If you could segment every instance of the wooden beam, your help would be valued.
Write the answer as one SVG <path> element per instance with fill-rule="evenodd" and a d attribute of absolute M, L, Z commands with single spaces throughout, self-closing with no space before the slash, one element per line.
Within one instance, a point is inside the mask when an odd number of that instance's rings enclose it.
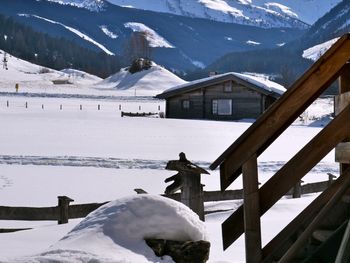
<path fill-rule="evenodd" d="M 261 261 L 262 257 L 261 235 L 260 218 L 260 212 L 259 198 L 257 158 L 256 154 L 244 164 L 242 168 L 243 170 L 243 181 L 244 203 L 244 225 L 245 237 L 246 259 L 246 263 L 257 263 Z"/>
<path fill-rule="evenodd" d="M 260 155 L 303 111 L 338 77 L 343 66 L 350 58 L 350 48 L 349 33 L 335 43 L 318 62 L 317 62 L 275 103 L 234 143 L 209 167 L 214 170 L 218 165 L 222 165 L 221 171 L 223 172 L 222 179 L 224 180 L 221 184 L 223 190 L 227 188 L 233 181 L 232 173 L 234 175 L 246 161 L 254 154 Z"/>
<path fill-rule="evenodd" d="M 348 62 L 344 67 L 339 78 L 339 91 L 340 97 L 342 100 L 342 105 L 339 106 L 344 106 L 345 103 L 350 101 L 347 100 L 347 93 L 350 92 L 350 67 L 349 60 Z M 345 171 L 349 166 L 350 168 L 350 164 L 343 162 L 345 163 L 340 163 L 340 172 Z M 350 140 L 350 131 L 349 134 L 347 137 L 344 141 L 349 142 Z"/>
<path fill-rule="evenodd" d="M 346 106 L 350 104 L 350 92 L 346 92 L 339 95 L 335 96 L 334 107 L 335 111 L 335 115 L 338 115 Z"/>
<path fill-rule="evenodd" d="M 350 142 L 342 142 L 337 145 L 335 149 L 335 161 L 340 163 L 349 164 L 350 164 Z"/>
<path fill-rule="evenodd" d="M 277 235 L 263 248 L 263 262 L 271 262 L 276 261 L 282 257 L 289 247 L 296 239 L 299 231 L 306 228 L 310 223 L 316 215 L 325 205 L 338 190 L 341 185 L 343 185 L 346 178 L 346 176 L 342 175 L 336 180 L 323 192 L 315 199 L 296 217 Z"/>
<path fill-rule="evenodd" d="M 349 130 L 348 125 L 343 125 L 350 123 L 350 105 L 349 105 L 303 148 L 272 177 L 259 189 L 260 203 L 260 215 L 262 215 L 270 208 L 286 193 L 319 162 L 341 141 L 347 136 Z M 243 220 L 243 208 L 241 205 L 222 225 L 223 244 L 225 249 L 231 245 L 243 232 L 244 227 Z"/>
<path fill-rule="evenodd" d="M 350 170 L 348 169 L 343 176 L 345 177 L 344 182 L 316 216 L 303 232 L 297 240 L 288 250 L 278 262 L 285 263 L 294 262 L 294 260 L 299 251 L 303 248 L 312 234 L 320 224 L 322 221 L 331 211 L 348 189 L 350 186 Z"/>

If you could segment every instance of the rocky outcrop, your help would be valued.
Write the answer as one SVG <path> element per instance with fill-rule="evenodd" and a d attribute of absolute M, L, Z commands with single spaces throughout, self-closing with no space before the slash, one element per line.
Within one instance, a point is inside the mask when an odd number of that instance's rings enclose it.
<path fill-rule="evenodd" d="M 201 241 L 183 241 L 185 242 L 159 239 L 145 239 L 148 246 L 152 248 L 152 249 L 158 257 L 162 257 L 166 255 L 170 256 L 176 263 L 206 263 L 209 257 L 210 243 L 207 241 L 199 240 Z"/>

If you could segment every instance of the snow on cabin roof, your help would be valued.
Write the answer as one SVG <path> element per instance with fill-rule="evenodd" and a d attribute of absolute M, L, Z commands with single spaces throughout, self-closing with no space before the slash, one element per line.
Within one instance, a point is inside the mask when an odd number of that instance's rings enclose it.
<path fill-rule="evenodd" d="M 171 97 L 177 95 L 181 93 L 190 91 L 216 84 L 222 82 L 229 80 L 233 80 L 248 87 L 258 91 L 262 93 L 278 97 L 282 95 L 286 90 L 283 86 L 264 77 L 263 76 L 243 74 L 234 72 L 230 72 L 221 74 L 193 81 L 180 85 L 174 87 L 166 90 L 162 93 L 155 97 L 163 99 Z"/>

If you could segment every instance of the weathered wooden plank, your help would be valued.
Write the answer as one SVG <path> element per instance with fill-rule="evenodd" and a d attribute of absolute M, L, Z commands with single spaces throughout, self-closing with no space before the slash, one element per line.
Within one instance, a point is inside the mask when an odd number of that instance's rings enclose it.
<path fill-rule="evenodd" d="M 232 182 L 234 177 L 230 177 L 255 153 L 259 155 L 316 99 L 339 75 L 344 65 L 350 58 L 350 48 L 349 33 L 335 43 L 320 59 L 275 103 L 235 142 L 209 167 L 214 170 L 219 164 L 224 164 L 222 169 L 223 175 L 222 190 L 226 189 Z"/>
<path fill-rule="evenodd" d="M 260 201 L 260 215 L 262 215 L 270 208 L 297 183 L 308 172 L 341 141 L 347 136 L 349 128 L 343 123 L 350 123 L 350 105 L 349 105 L 303 148 L 272 177 L 259 189 Z M 243 220 L 243 208 L 241 205 L 222 225 L 222 231 L 224 248 L 226 248 L 232 244 L 243 232 L 244 227 Z"/>
<path fill-rule="evenodd" d="M 350 164 L 350 142 L 342 142 L 337 145 L 335 149 L 335 160 L 336 162 Z"/>
<path fill-rule="evenodd" d="M 346 92 L 339 95 L 335 96 L 334 105 L 335 115 L 338 115 L 346 106 L 350 104 L 350 92 Z"/>
<path fill-rule="evenodd" d="M 346 94 L 346 93 L 350 92 L 350 66 L 349 62 L 348 62 L 343 69 L 343 70 L 339 79 L 339 92 L 340 96 L 343 96 L 342 94 Z M 346 163 L 340 163 L 340 172 L 344 171 L 345 170 L 349 167 L 350 167 L 350 164 Z M 345 140 L 343 140 L 349 142 L 350 140 L 350 131 L 349 134 Z"/>
<path fill-rule="evenodd" d="M 30 221 L 33 220 L 57 220 L 59 217 L 59 211 L 58 207 L 16 207 L 0 206 L 0 220 L 26 220 Z"/>
<path fill-rule="evenodd" d="M 262 255 L 261 236 L 259 199 L 257 158 L 256 154 L 244 164 L 242 168 L 243 172 L 244 205 L 244 225 L 245 237 L 246 259 L 246 263 L 257 263 L 261 261 Z"/>
<path fill-rule="evenodd" d="M 296 217 L 277 235 L 263 248 L 263 253 L 264 263 L 277 261 L 287 250 L 290 245 L 294 242 L 297 237 L 299 231 L 307 227 L 316 215 L 321 209 L 330 199 L 344 182 L 348 174 L 347 174 L 341 176 L 336 180 L 324 191 L 314 200 Z"/>

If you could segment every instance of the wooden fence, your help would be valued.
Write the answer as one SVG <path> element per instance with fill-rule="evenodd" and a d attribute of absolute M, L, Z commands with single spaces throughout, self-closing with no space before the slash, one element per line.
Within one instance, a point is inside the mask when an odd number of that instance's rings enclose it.
<path fill-rule="evenodd" d="M 58 196 L 58 206 L 48 207 L 20 207 L 0 206 L 0 220 L 15 220 L 38 221 L 58 221 L 59 224 L 67 223 L 69 219 L 80 218 L 86 217 L 90 213 L 108 202 L 80 204 L 72 205 L 70 204 L 73 200 L 65 196 Z M 243 198 L 243 189 L 231 190 L 223 192 L 221 191 L 204 191 L 204 202 L 231 200 L 239 200 Z M 309 194 L 324 191 L 332 182 L 334 176 L 329 174 L 329 180 L 321 182 L 313 183 L 302 185 L 295 186 L 301 188 L 296 191 L 302 194 Z M 8 228 L 4 229 L 0 229 L 0 233 L 6 233 L 30 229 L 28 228 Z M 178 201 L 180 200 L 180 193 L 169 195 L 162 195 Z M 294 196 L 295 187 L 288 192 L 288 195 Z M 146 192 L 141 189 L 135 189 L 136 192 L 141 194 Z M 213 213 L 213 211 L 207 211 L 205 214 Z"/>

